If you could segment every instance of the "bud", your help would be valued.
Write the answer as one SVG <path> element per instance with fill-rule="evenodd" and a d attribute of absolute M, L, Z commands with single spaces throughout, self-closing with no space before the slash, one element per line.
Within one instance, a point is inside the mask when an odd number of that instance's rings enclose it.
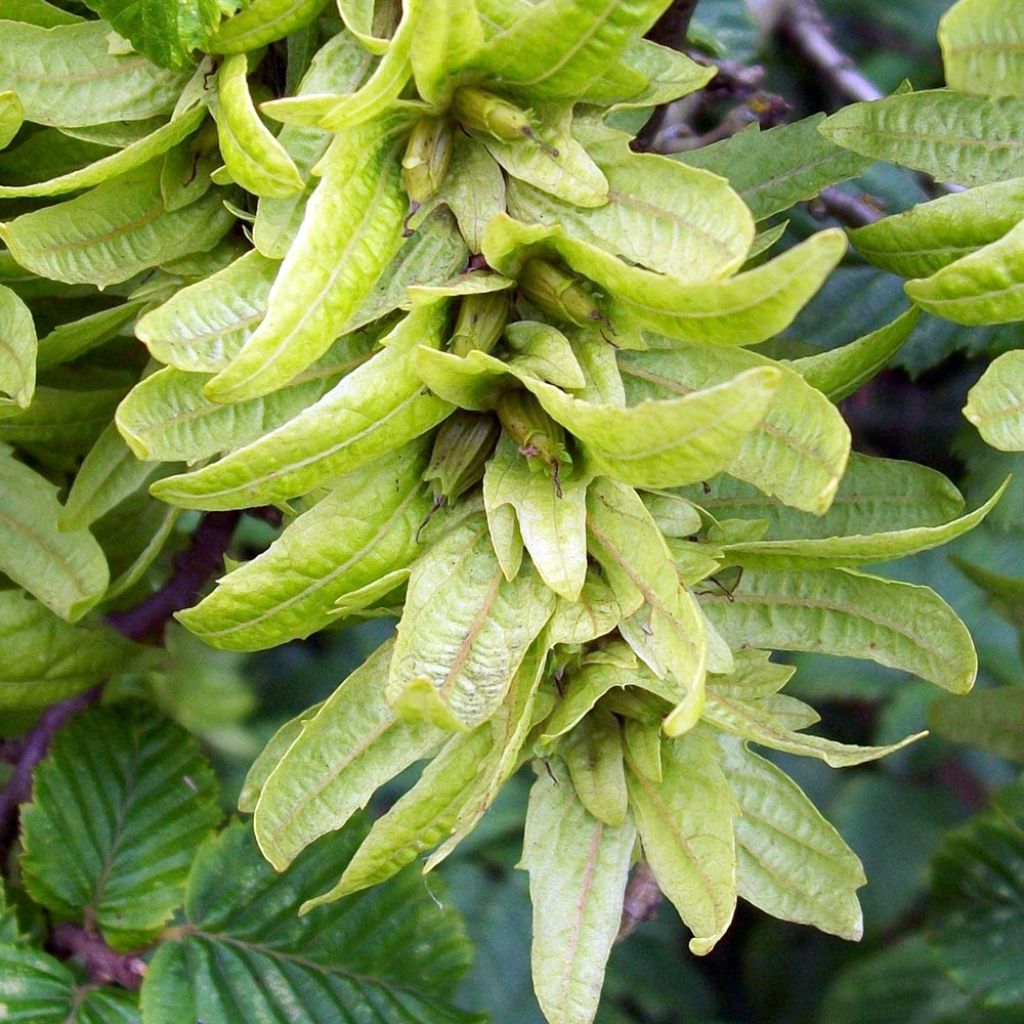
<path fill-rule="evenodd" d="M 502 97 L 476 87 L 464 86 L 455 90 L 451 107 L 452 116 L 469 130 L 486 133 L 501 141 L 513 142 L 524 138 L 536 138 L 528 114 Z"/>
<path fill-rule="evenodd" d="M 581 326 L 592 326 L 596 322 L 603 322 L 604 318 L 598 306 L 580 279 L 547 260 L 532 258 L 525 263 L 519 278 L 519 286 L 523 296 L 549 316 Z"/>
<path fill-rule="evenodd" d="M 510 310 L 509 296 L 505 291 L 467 295 L 462 299 L 449 347 L 453 355 L 464 356 L 474 350 L 489 352 L 494 348 L 504 329 Z"/>
<path fill-rule="evenodd" d="M 501 433 L 500 425 L 493 415 L 475 413 L 459 410 L 446 420 L 436 436 L 431 460 L 423 475 L 425 481 L 432 483 L 436 507 L 454 504 L 460 496 L 477 484 L 483 477 L 486 464 L 495 448 Z"/>
<path fill-rule="evenodd" d="M 412 233 L 408 226 L 408 221 L 424 203 L 428 202 L 441 188 L 450 164 L 453 147 L 453 130 L 450 122 L 445 118 L 424 117 L 417 122 L 413 129 L 402 160 L 402 177 L 410 202 L 405 235 Z"/>
<path fill-rule="evenodd" d="M 535 398 L 523 390 L 505 392 L 499 399 L 496 410 L 504 430 L 516 444 L 532 470 L 544 469 L 550 472 L 558 497 L 562 496 L 560 480 L 560 468 L 563 463 L 571 464 L 572 460 L 566 448 L 564 429 L 545 412 Z"/>

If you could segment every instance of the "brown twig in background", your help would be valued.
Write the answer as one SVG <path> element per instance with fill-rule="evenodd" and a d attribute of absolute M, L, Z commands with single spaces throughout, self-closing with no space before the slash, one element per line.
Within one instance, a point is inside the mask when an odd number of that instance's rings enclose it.
<path fill-rule="evenodd" d="M 6 785 L 0 792 L 0 863 L 6 860 L 6 856 L 17 830 L 19 805 L 31 796 L 34 768 L 46 755 L 53 737 L 63 726 L 82 710 L 96 702 L 100 696 L 103 686 L 98 686 L 58 702 L 45 710 L 34 727 L 21 741 L 21 752 L 12 774 Z"/>
<path fill-rule="evenodd" d="M 662 893 L 647 862 L 641 860 L 633 869 L 626 889 L 620 926 L 615 942 L 618 943 L 631 936 L 642 923 L 653 918 L 662 899 Z"/>
<path fill-rule="evenodd" d="M 131 609 L 110 614 L 106 619 L 107 624 L 131 640 L 162 640 L 163 632 L 174 613 L 190 606 L 211 577 L 223 568 L 223 559 L 241 515 L 240 511 L 207 512 L 197 529 L 189 546 L 174 557 L 172 575 L 160 589 Z"/>
<path fill-rule="evenodd" d="M 98 934 L 71 923 L 64 922 L 56 925 L 50 934 L 46 945 L 49 951 L 61 959 L 77 958 L 81 960 L 92 979 L 100 983 L 113 983 L 132 990 L 139 988 L 146 971 L 146 963 L 139 957 L 133 954 L 121 954 L 111 949 Z"/>
<path fill-rule="evenodd" d="M 863 227 L 883 219 L 884 213 L 870 196 L 852 194 L 833 187 L 822 190 L 817 199 L 810 204 L 810 211 L 814 217 L 830 216 L 845 226 L 852 228 Z"/>
<path fill-rule="evenodd" d="M 803 61 L 816 71 L 826 85 L 842 100 L 847 102 L 870 101 L 882 98 L 883 94 L 878 87 L 859 71 L 851 57 L 833 43 L 829 24 L 814 0 L 787 0 L 777 26 L 780 36 L 797 50 Z"/>

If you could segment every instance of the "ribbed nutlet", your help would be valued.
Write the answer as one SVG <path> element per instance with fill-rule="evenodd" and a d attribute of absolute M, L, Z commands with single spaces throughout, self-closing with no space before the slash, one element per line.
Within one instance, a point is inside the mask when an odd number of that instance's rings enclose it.
<path fill-rule="evenodd" d="M 519 287 L 523 295 L 541 311 L 558 320 L 575 324 L 582 327 L 604 322 L 603 314 L 581 280 L 550 261 L 538 258 L 530 258 L 523 267 L 519 279 Z"/>
<path fill-rule="evenodd" d="M 454 141 L 453 126 L 447 118 L 423 117 L 414 126 L 402 160 L 402 177 L 410 201 L 410 216 L 437 194 L 443 183 L 450 165 Z"/>
<path fill-rule="evenodd" d="M 499 399 L 496 410 L 504 430 L 516 444 L 532 470 L 543 469 L 550 472 L 558 497 L 562 496 L 560 474 L 561 464 L 571 464 L 572 460 L 566 447 L 564 428 L 548 415 L 533 396 L 523 390 L 505 392 Z"/>
<path fill-rule="evenodd" d="M 468 130 L 486 133 L 501 141 L 515 142 L 525 137 L 533 139 L 535 134 L 528 114 L 514 104 L 491 92 L 472 86 L 462 86 L 454 91 L 451 107 L 451 115 Z"/>
<path fill-rule="evenodd" d="M 510 299 L 505 291 L 467 295 L 462 299 L 448 350 L 462 357 L 475 350 L 490 352 L 497 343 L 505 327 L 510 311 Z"/>
<path fill-rule="evenodd" d="M 435 507 L 454 504 L 462 495 L 482 480 L 487 462 L 495 448 L 501 433 L 501 425 L 493 415 L 458 410 L 444 422 L 436 437 L 430 462 L 422 477 L 433 486 Z"/>

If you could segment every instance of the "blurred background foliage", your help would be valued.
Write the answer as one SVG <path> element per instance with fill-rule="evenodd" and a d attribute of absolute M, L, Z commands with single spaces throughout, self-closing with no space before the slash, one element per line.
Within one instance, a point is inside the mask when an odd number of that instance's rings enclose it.
<path fill-rule="evenodd" d="M 979 650 L 982 672 L 970 698 L 937 697 L 934 688 L 878 666 L 796 655 L 799 670 L 789 690 L 822 711 L 824 732 L 848 743 L 887 743 L 926 727 L 931 737 L 875 765 L 835 771 L 815 761 L 775 755 L 862 857 L 869 883 L 862 891 L 864 942 L 853 944 L 775 920 L 743 905 L 726 939 L 703 961 L 688 954 L 686 929 L 667 908 L 645 923 L 612 956 L 598 1024 L 1021 1024 L 1024 1014 L 1024 790 L 1019 781 L 1024 745 L 1024 458 L 987 448 L 960 414 L 968 390 L 994 355 L 1021 344 L 1021 327 L 964 328 L 925 315 L 893 365 L 843 404 L 858 451 L 926 463 L 952 476 L 974 505 L 1011 471 L 1015 483 L 985 524 L 953 544 L 885 567 L 885 574 L 934 587 L 967 622 Z M 393 629 L 393 620 L 382 617 L 246 658 L 212 652 L 179 628 L 170 635 L 178 668 L 160 687 L 163 709 L 198 734 L 219 771 L 226 808 L 232 808 L 248 765 L 279 724 L 326 697 Z M 463 912 L 475 949 L 474 966 L 463 984 L 459 1002 L 508 1024 L 544 1024 L 530 985 L 527 877 L 516 869 L 529 781 L 525 774 L 508 787 L 483 823 L 440 870 L 449 899 Z M 757 67 L 764 69 L 754 96 L 722 95 L 666 113 L 680 137 L 746 121 L 769 109 L 769 123 L 792 121 L 845 103 L 779 34 L 763 30 L 774 14 L 771 0 L 699 0 L 689 43 L 739 77 Z M 884 93 L 906 80 L 921 89 L 943 84 L 935 28 L 952 0 L 821 0 L 835 42 Z M 900 279 L 862 263 L 853 252 L 788 332 L 782 346 L 831 348 L 889 322 L 908 305 Z M 840 188 L 886 212 L 898 212 L 930 197 L 917 174 L 877 164 Z M 236 538 L 236 557 L 264 549 L 271 526 L 246 516 Z M 794 239 L 818 229 L 830 213 L 812 204 L 784 215 Z M 1017 692 L 993 713 L 986 695 L 996 687 Z M 403 791 L 400 778 L 381 798 L 391 802 Z M 1015 722 L 1005 713 L 1017 697 Z"/>

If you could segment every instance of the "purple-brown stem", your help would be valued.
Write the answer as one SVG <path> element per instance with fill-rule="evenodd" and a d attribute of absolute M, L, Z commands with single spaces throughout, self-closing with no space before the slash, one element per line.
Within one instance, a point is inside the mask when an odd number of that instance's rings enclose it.
<path fill-rule="evenodd" d="M 146 971 L 146 964 L 138 955 L 117 953 L 108 946 L 100 935 L 75 924 L 64 922 L 56 925 L 49 936 L 46 945 L 50 952 L 62 959 L 77 958 L 81 960 L 94 982 L 116 984 L 131 990 L 139 989 Z"/>

